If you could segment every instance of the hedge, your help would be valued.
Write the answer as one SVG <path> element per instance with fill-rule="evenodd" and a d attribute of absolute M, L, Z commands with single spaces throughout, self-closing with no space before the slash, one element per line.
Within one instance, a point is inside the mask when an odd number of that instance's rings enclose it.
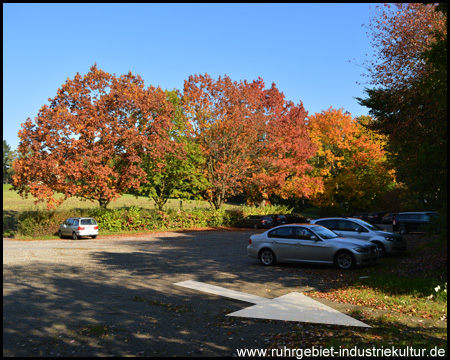
<path fill-rule="evenodd" d="M 166 230 L 187 229 L 209 227 L 219 227 L 234 226 L 236 221 L 250 214 L 288 213 L 292 211 L 283 206 L 271 206 L 259 207 L 241 206 L 231 210 L 214 210 L 210 209 L 176 210 L 161 211 L 144 209 L 132 206 L 128 208 L 116 209 L 79 209 L 59 211 L 24 211 L 16 216 L 17 232 L 15 236 L 40 237 L 57 235 L 60 226 L 68 217 L 92 217 L 97 220 L 100 232 L 117 233 L 122 232 L 144 230 Z"/>

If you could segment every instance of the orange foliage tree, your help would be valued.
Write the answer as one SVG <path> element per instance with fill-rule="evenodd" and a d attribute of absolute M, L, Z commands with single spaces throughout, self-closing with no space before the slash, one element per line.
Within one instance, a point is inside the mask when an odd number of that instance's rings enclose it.
<path fill-rule="evenodd" d="M 303 107 L 302 103 L 296 105 L 291 101 L 286 101 L 283 94 L 273 83 L 271 88 L 264 90 L 262 95 L 264 110 L 266 116 L 264 137 L 258 144 L 258 154 L 253 160 L 253 172 L 247 180 L 246 189 L 250 202 L 268 203 L 271 196 L 277 196 L 283 199 L 291 198 L 307 198 L 322 189 L 322 181 L 320 176 L 311 176 L 312 166 L 307 162 L 316 152 L 316 145 L 311 142 L 307 129 L 306 122 L 307 113 Z"/>
<path fill-rule="evenodd" d="M 68 79 L 48 105 L 42 107 L 34 121 L 28 118 L 19 133 L 20 143 L 18 148 L 19 158 L 14 164 L 15 174 L 13 181 L 13 189 L 23 196 L 30 194 L 37 198 L 37 202 L 47 202 L 47 207 L 52 208 L 72 196 L 92 201 L 98 201 L 100 206 L 104 208 L 128 189 L 139 187 L 146 175 L 140 166 L 142 152 L 161 159 L 161 154 L 169 148 L 168 130 L 172 108 L 161 88 L 150 87 L 145 90 L 142 78 L 129 74 L 117 77 L 101 70 L 94 65 L 84 77 L 77 73 L 73 80 Z M 62 193 L 64 198 L 56 199 L 54 193 Z"/>
<path fill-rule="evenodd" d="M 387 164 L 385 147 L 385 137 L 366 129 L 366 124 L 372 121 L 370 117 L 362 117 L 358 119 L 353 119 L 350 113 L 344 113 L 340 110 L 331 108 L 309 117 L 308 129 L 311 139 L 318 147 L 317 155 L 310 162 L 314 169 L 315 175 L 323 177 L 324 189 L 312 196 L 312 203 L 318 206 L 331 207 L 343 206 L 347 210 L 370 210 L 380 199 L 382 194 L 389 190 L 394 185 L 394 173 Z"/>
<path fill-rule="evenodd" d="M 216 82 L 208 74 L 192 76 L 185 82 L 184 91 L 186 111 L 193 127 L 196 139 L 201 145 L 206 157 L 205 170 L 210 186 L 207 192 L 207 199 L 218 209 L 228 197 L 245 192 L 251 201 L 266 201 L 272 195 L 277 195 L 285 198 L 289 196 L 309 196 L 320 183 L 317 179 L 313 180 L 305 174 L 312 168 L 306 161 L 314 154 L 314 148 L 309 139 L 304 122 L 306 114 L 302 105 L 295 106 L 292 102 L 286 102 L 282 93 L 273 85 L 267 90 L 261 77 L 250 83 L 246 81 L 234 82 L 227 76 L 219 77 Z"/>
<path fill-rule="evenodd" d="M 259 79 L 251 83 L 243 82 L 233 82 L 228 76 L 220 77 L 216 81 L 207 74 L 190 76 L 184 85 L 184 100 L 186 114 L 192 127 L 194 137 L 205 155 L 204 171 L 209 185 L 206 191 L 206 198 L 216 209 L 220 208 L 227 198 L 241 192 L 243 182 L 251 171 L 252 160 L 258 153 L 257 143 L 264 137 L 264 126 L 265 116 L 261 105 L 260 94 L 265 84 Z"/>
<path fill-rule="evenodd" d="M 401 89 L 408 88 L 412 82 L 425 76 L 429 73 L 430 69 L 427 63 L 423 58 L 422 53 L 430 48 L 438 40 L 443 40 L 447 33 L 447 27 L 446 14 L 436 11 L 437 3 L 396 3 L 392 4 L 380 4 L 374 7 L 369 23 L 367 35 L 371 38 L 373 49 L 373 56 L 365 61 L 363 65 L 369 73 L 362 75 L 370 78 L 370 84 L 378 87 L 393 89 Z"/>

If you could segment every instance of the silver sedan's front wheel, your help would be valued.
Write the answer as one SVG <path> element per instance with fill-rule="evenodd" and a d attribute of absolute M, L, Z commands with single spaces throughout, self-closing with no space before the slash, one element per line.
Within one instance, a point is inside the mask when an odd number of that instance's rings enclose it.
<path fill-rule="evenodd" d="M 345 251 L 341 251 L 336 254 L 335 259 L 335 265 L 340 269 L 346 270 L 354 267 L 356 262 L 354 256 L 349 252 Z"/>
<path fill-rule="evenodd" d="M 266 266 L 274 265 L 276 263 L 276 259 L 275 255 L 272 250 L 268 249 L 264 249 L 260 252 L 259 257 L 259 258 L 262 264 Z"/>

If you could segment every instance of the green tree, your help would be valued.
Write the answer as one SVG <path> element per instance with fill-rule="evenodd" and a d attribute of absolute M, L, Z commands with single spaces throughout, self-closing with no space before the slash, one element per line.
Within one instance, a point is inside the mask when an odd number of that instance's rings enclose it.
<path fill-rule="evenodd" d="M 370 128 L 388 136 L 388 148 L 392 156 L 392 162 L 396 168 L 397 180 L 407 185 L 411 193 L 417 200 L 417 206 L 437 209 L 446 204 L 447 168 L 447 28 L 446 5 L 426 4 L 396 4 L 396 11 L 389 11 L 391 5 L 385 5 L 386 9 L 374 21 L 372 37 L 374 48 L 378 50 L 377 57 L 379 63 L 369 69 L 372 82 L 376 87 L 372 89 L 365 89 L 366 99 L 358 98 L 360 104 L 368 107 L 376 120 L 370 124 Z"/>
<path fill-rule="evenodd" d="M 5 140 L 3 140 L 3 182 L 8 181 L 8 169 L 10 168 L 9 157 L 11 151 L 11 147 L 9 146 Z"/>
<path fill-rule="evenodd" d="M 156 206 L 159 210 L 163 210 L 163 208 L 169 198 L 189 199 L 193 197 L 200 197 L 202 192 L 207 188 L 207 182 L 204 173 L 202 169 L 205 162 L 205 159 L 199 145 L 193 139 L 186 116 L 185 116 L 178 91 L 175 90 L 171 91 L 166 91 L 167 99 L 173 106 L 174 110 L 171 117 L 172 125 L 171 129 L 167 132 L 171 141 L 170 145 L 163 154 L 161 158 L 155 158 L 146 153 L 142 154 L 142 167 L 145 171 L 147 175 L 146 182 L 141 185 L 138 191 L 139 194 L 148 196 L 155 201 Z"/>
<path fill-rule="evenodd" d="M 3 181 L 7 183 L 11 182 L 15 172 L 14 171 L 13 162 L 17 159 L 18 155 L 17 156 L 17 151 L 13 150 L 11 150 L 10 146 L 7 144 L 5 140 L 3 140 Z"/>

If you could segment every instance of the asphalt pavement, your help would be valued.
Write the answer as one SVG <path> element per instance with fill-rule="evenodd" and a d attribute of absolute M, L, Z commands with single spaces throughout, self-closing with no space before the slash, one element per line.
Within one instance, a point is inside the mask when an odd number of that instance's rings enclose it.
<path fill-rule="evenodd" d="M 179 282 L 192 280 L 270 299 L 293 292 L 302 292 L 320 288 L 320 280 L 308 275 L 301 266 L 285 264 L 273 267 L 264 267 L 255 259 L 249 258 L 246 251 L 249 237 L 256 230 L 233 230 L 229 231 L 201 231 L 169 232 L 130 236 L 100 236 L 96 239 L 31 241 L 3 240 L 3 356 L 234 356 L 239 348 L 264 348 L 273 334 L 287 332 L 292 324 L 282 321 L 226 317 L 227 314 L 246 308 L 248 303 L 173 285 Z"/>

